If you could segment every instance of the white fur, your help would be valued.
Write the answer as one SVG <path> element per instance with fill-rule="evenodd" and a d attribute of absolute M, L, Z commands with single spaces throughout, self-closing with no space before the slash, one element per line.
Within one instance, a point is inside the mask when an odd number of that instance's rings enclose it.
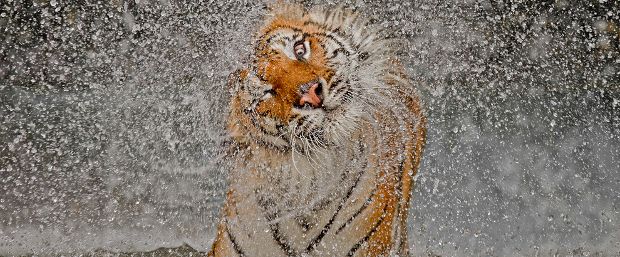
<path fill-rule="evenodd" d="M 327 10 L 318 8 L 308 11 L 311 20 L 326 27 L 331 36 L 344 43 L 346 50 L 353 53 L 347 57 L 336 60 L 336 76 L 350 82 L 354 101 L 344 104 L 339 103 L 337 95 L 326 95 L 324 105 L 331 111 L 294 109 L 296 113 L 306 117 L 313 126 L 321 126 L 330 144 L 322 144 L 297 135 L 298 126 L 294 123 L 289 124 L 287 137 L 292 145 L 289 152 L 260 149 L 245 149 L 246 158 L 239 162 L 240 169 L 233 175 L 232 196 L 244 210 L 238 210 L 239 215 L 227 221 L 231 230 L 244 249 L 251 249 L 251 254 L 258 256 L 285 256 L 281 248 L 271 238 L 272 225 L 277 224 L 296 253 L 323 256 L 344 256 L 354 243 L 342 235 L 337 235 L 332 228 L 319 245 L 309 253 L 304 253 L 303 249 L 323 228 L 339 205 L 343 205 L 342 210 L 333 222 L 333 228 L 342 225 L 363 203 L 374 186 L 379 175 L 378 168 L 366 168 L 372 172 L 365 172 L 347 203 L 339 203 L 356 178 L 357 172 L 361 170 L 367 154 L 359 151 L 376 152 L 380 157 L 385 145 L 384 125 L 375 117 L 380 110 L 391 110 L 380 115 L 390 115 L 396 118 L 417 118 L 404 113 L 408 112 L 407 108 L 393 100 L 405 91 L 409 82 L 398 77 L 394 65 L 390 62 L 394 57 L 389 41 L 381 37 L 380 31 L 369 26 L 366 21 L 357 14 L 342 8 Z M 273 12 L 273 16 L 282 15 L 297 19 L 303 18 L 304 11 L 294 6 L 285 5 Z M 318 225 L 303 233 L 299 231 L 296 218 L 309 216 Z M 268 208 L 268 212 L 273 212 L 273 220 L 267 221 L 261 212 L 257 197 L 272 203 Z M 295 56 L 290 43 L 280 42 L 272 47 L 283 51 L 290 58 Z M 381 160 L 385 165 L 394 166 L 405 157 L 401 156 L 394 160 Z M 313 208 L 326 201 L 332 201 L 322 211 L 312 212 Z M 400 87 L 393 87 L 387 84 L 388 79 L 401 83 Z M 402 149 L 404 142 L 410 139 L 403 136 L 396 146 Z M 282 139 L 264 137 L 276 144 L 282 144 Z M 400 231 L 394 227 L 394 238 L 400 241 Z M 397 121 L 402 131 L 404 124 L 402 119 Z M 343 177 L 342 171 L 351 171 Z M 345 230 L 344 234 L 354 232 Z"/>

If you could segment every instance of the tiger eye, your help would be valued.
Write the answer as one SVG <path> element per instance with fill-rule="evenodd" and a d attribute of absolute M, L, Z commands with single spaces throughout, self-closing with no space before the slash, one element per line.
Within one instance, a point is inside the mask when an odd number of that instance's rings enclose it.
<path fill-rule="evenodd" d="M 296 56 L 298 59 L 303 58 L 306 52 L 306 48 L 304 44 L 304 42 L 300 41 L 294 45 L 294 52 Z"/>

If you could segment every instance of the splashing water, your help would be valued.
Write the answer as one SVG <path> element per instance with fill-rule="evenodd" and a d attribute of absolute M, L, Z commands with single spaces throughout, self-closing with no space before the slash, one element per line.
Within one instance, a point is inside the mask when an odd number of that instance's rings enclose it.
<path fill-rule="evenodd" d="M 242 1 L 215 1 L 204 3 L 182 3 L 178 1 L 108 1 L 91 5 L 42 0 L 29 3 L 11 0 L 0 5 L 0 200 L 0 255 L 69 253 L 138 252 L 189 244 L 178 251 L 209 250 L 225 193 L 227 168 L 222 143 L 226 137 L 223 124 L 229 94 L 224 84 L 229 73 L 247 62 L 252 49 L 252 38 L 267 4 Z M 620 151 L 620 5 L 612 1 L 595 1 L 542 3 L 535 1 L 500 3 L 484 1 L 441 2 L 424 0 L 409 4 L 398 1 L 348 1 L 345 5 L 354 7 L 403 41 L 399 54 L 422 94 L 429 117 L 428 142 L 414 193 L 409 224 L 412 255 L 472 256 L 479 255 L 616 255 L 620 253 L 619 175 Z M 304 5 L 333 4 L 329 1 L 304 1 Z"/>

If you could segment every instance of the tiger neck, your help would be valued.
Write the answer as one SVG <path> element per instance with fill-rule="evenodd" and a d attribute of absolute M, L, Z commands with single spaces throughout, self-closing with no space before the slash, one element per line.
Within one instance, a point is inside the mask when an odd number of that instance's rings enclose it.
<path fill-rule="evenodd" d="M 310 210 L 326 203 L 345 194 L 346 185 L 351 184 L 355 177 L 352 173 L 357 173 L 363 166 L 358 155 L 360 147 L 326 149 L 320 153 L 306 155 L 295 152 L 282 152 L 251 145 L 246 151 L 243 158 L 238 159 L 238 165 L 232 181 L 233 187 L 238 188 L 237 192 L 244 192 L 249 197 L 257 197 L 257 201 L 268 203 L 264 208 L 273 208 L 275 215 L 287 215 L 296 216 L 311 212 Z"/>
<path fill-rule="evenodd" d="M 268 184 L 275 182 L 279 182 L 287 178 L 295 179 L 287 182 L 294 184 L 309 183 L 313 181 L 320 181 L 328 177 L 336 176 L 345 164 L 341 161 L 347 159 L 347 153 L 338 149 L 325 149 L 320 153 L 303 154 L 296 151 L 281 152 L 276 149 L 263 147 L 254 145 L 249 147 L 241 160 L 239 172 L 245 173 L 244 177 L 248 176 Z"/>

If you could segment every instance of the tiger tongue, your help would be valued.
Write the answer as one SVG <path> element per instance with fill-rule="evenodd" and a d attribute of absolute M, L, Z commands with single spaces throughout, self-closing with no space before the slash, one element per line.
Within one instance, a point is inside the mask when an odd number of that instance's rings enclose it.
<path fill-rule="evenodd" d="M 320 107 L 320 106 L 322 102 L 321 97 L 317 94 L 320 90 L 320 84 L 318 83 L 312 83 L 307 90 L 302 90 L 302 95 L 300 100 L 299 101 L 299 106 L 303 106 L 307 104 L 311 105 L 314 108 Z"/>

